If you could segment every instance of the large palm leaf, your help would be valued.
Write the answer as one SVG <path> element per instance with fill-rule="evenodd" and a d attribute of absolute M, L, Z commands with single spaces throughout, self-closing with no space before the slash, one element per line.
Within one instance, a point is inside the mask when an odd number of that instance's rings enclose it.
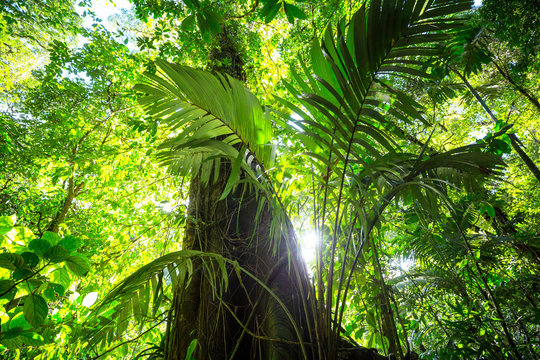
<path fill-rule="evenodd" d="M 398 140 L 404 140 L 403 127 L 416 121 L 427 124 L 422 115 L 422 106 L 396 86 L 403 79 L 430 79 L 434 77 L 427 66 L 429 58 L 443 54 L 441 43 L 450 39 L 454 31 L 464 24 L 464 19 L 454 15 L 470 8 L 472 2 L 468 0 L 421 0 L 415 1 L 395 0 L 373 1 L 367 10 L 364 5 L 353 17 L 347 29 L 342 23 L 335 38 L 329 28 L 321 43 L 314 43 L 311 53 L 311 70 L 304 64 L 304 75 L 294 74 L 295 84 L 287 87 L 300 101 L 301 106 L 297 107 L 287 103 L 302 118 L 295 124 L 320 143 L 320 148 L 312 152 L 318 154 L 331 152 L 344 161 L 365 164 L 367 159 L 379 158 L 384 153 L 398 151 Z"/>
<path fill-rule="evenodd" d="M 414 135 L 409 131 L 416 126 L 429 125 L 422 115 L 423 108 L 399 87 L 406 81 L 432 80 L 435 76 L 429 68 L 432 58 L 444 55 L 444 45 L 465 22 L 463 11 L 470 9 L 472 0 L 380 0 L 371 2 L 369 8 L 362 6 L 347 26 L 343 22 L 338 26 L 336 36 L 329 28 L 320 43 L 315 42 L 310 52 L 310 64 L 302 63 L 302 74 L 293 72 L 294 81 L 286 86 L 296 98 L 297 104 L 284 99 L 278 99 L 298 115 L 290 120 L 300 131 L 299 138 L 305 145 L 307 154 L 322 176 L 318 177 L 324 190 L 323 200 L 316 207 L 321 211 L 318 215 L 320 229 L 331 228 L 330 254 L 326 286 L 322 282 L 323 277 L 322 244 L 318 256 L 319 301 L 323 301 L 328 324 L 334 317 L 333 330 L 337 337 L 344 308 L 338 311 L 338 303 L 345 304 L 351 277 L 363 246 L 387 205 L 399 195 L 409 191 L 426 198 L 432 193 L 444 198 L 446 183 L 458 184 L 467 176 L 483 176 L 494 173 L 502 163 L 497 157 L 484 153 L 478 146 L 469 146 L 432 156 L 426 153 L 425 145 L 418 155 L 404 152 L 403 147 Z M 343 263 L 336 297 L 333 282 L 337 246 L 339 237 L 347 239 L 342 262 L 352 255 L 351 273 L 345 276 Z M 350 221 L 347 232 L 354 233 L 354 223 L 359 224 L 361 242 L 353 254 L 349 244 L 351 236 L 343 236 L 343 221 Z M 374 186 L 380 190 L 378 200 L 365 201 L 367 192 Z M 431 200 L 420 202 L 429 207 L 437 203 Z M 340 290 L 343 285 L 345 290 L 341 301 Z M 334 301 L 336 305 L 333 317 L 331 311 Z M 333 348 L 333 340 L 329 339 L 329 349 Z M 346 209 L 353 209 L 353 215 L 347 214 Z"/>
<path fill-rule="evenodd" d="M 201 180 L 207 183 L 213 170 L 214 180 L 219 176 L 220 159 L 227 158 L 233 163 L 230 185 L 239 177 L 240 167 L 253 177 L 262 164 L 270 165 L 272 153 L 270 144 L 271 136 L 270 122 L 263 108 L 258 101 L 241 82 L 227 75 L 216 74 L 158 60 L 159 74 L 144 73 L 146 78 L 143 84 L 137 85 L 135 89 L 147 95 L 141 98 L 140 103 L 146 108 L 148 113 L 168 125 L 171 132 L 171 136 L 158 147 L 162 150 L 159 155 L 162 162 L 174 173 L 185 175 L 189 173 L 193 176 L 201 172 Z M 230 191 L 231 186 L 227 186 L 226 192 Z"/>

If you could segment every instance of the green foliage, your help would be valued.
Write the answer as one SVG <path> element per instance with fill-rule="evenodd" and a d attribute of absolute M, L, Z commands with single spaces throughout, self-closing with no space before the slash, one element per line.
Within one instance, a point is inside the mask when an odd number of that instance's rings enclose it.
<path fill-rule="evenodd" d="M 509 42 L 510 45 L 521 50 L 524 55 L 531 54 L 538 50 L 540 43 L 540 34 L 538 29 L 540 28 L 540 7 L 536 1 L 527 0 L 521 1 L 509 1 L 501 2 L 490 0 L 484 0 L 480 9 L 480 13 L 482 17 L 494 31 L 496 36 L 502 40 Z"/>
<path fill-rule="evenodd" d="M 536 358 L 539 353 L 538 274 L 540 195 L 538 184 L 512 150 L 511 136 L 516 136 L 536 164 L 540 158 L 539 123 L 533 100 L 539 84 L 535 68 L 535 10 L 533 3 L 483 1 L 480 16 L 470 24 L 471 0 L 382 0 L 369 3 L 267 0 L 247 2 L 184 1 L 134 1 L 134 8 L 116 16 L 117 25 L 105 27 L 84 1 L 79 10 L 69 1 L 50 3 L 12 1 L 0 10 L 0 347 L 1 358 L 70 359 L 77 358 L 162 359 L 176 291 L 186 289 L 195 274 L 203 274 L 212 284 L 210 293 L 216 300 L 236 279 L 251 278 L 256 287 L 276 300 L 277 326 L 293 323 L 289 342 L 317 338 L 317 354 L 346 355 L 341 338 L 398 357 L 409 348 L 423 359 Z M 257 217 L 271 208 L 272 249 L 277 252 L 281 239 L 296 239 L 293 231 L 316 234 L 317 261 L 309 265 L 313 282 L 304 301 L 313 322 L 301 327 L 292 320 L 295 315 L 266 282 L 237 263 L 245 243 L 228 256 L 182 250 L 185 224 L 207 225 L 187 217 L 189 183 L 196 175 L 211 186 L 219 179 L 225 186 L 221 200 L 237 196 L 239 187 L 257 194 Z M 500 121 L 490 123 L 455 71 L 470 82 Z M 195 68 L 224 68 L 235 65 L 244 69 L 246 82 Z M 203 342 L 193 340 L 184 358 L 195 358 Z M 223 31 L 240 54 L 229 57 Z M 95 24 L 83 30 L 80 14 L 88 14 Z M 285 262 L 302 267 L 291 247 Z M 240 311 L 220 303 L 219 311 L 236 314 Z M 254 342 L 268 335 L 257 331 Z M 315 350 L 306 344 L 303 355 Z"/>
<path fill-rule="evenodd" d="M 167 318 L 167 313 L 159 311 L 166 299 L 170 299 L 176 288 L 183 288 L 188 286 L 194 271 L 201 271 L 210 279 L 214 289 L 226 290 L 228 277 L 225 262 L 219 255 L 189 250 L 183 250 L 165 255 L 140 268 L 113 288 L 95 309 L 89 317 L 85 325 L 89 331 L 85 334 L 90 346 L 94 346 L 98 344 L 106 345 L 110 343 L 113 334 L 124 334 L 129 328 L 131 323 L 143 325 L 151 318 L 156 320 L 159 325 Z M 194 259 L 202 259 L 200 269 L 193 266 Z M 216 291 L 213 296 L 221 296 Z"/>
<path fill-rule="evenodd" d="M 0 344 L 10 349 L 16 349 L 25 346 L 38 346 L 55 340 L 46 335 L 48 325 L 52 320 L 49 316 L 49 307 L 63 297 L 76 276 L 85 276 L 91 268 L 89 262 L 83 255 L 78 253 L 80 241 L 72 235 L 61 239 L 56 233 L 44 232 L 40 238 L 34 238 L 30 230 L 21 226 L 15 226 L 14 217 L 0 216 L 0 222 L 3 226 L 2 243 L 2 252 L 0 258 L 1 275 L 0 284 L 0 297 L 3 307 L 0 314 L 2 321 L 2 334 L 0 338 Z M 58 273 L 62 274 L 63 279 L 59 279 Z M 70 270 L 73 275 L 69 274 L 66 269 Z"/>
<path fill-rule="evenodd" d="M 295 19 L 306 19 L 306 16 L 304 12 L 296 6 L 290 3 L 284 1 L 274 0 L 267 0 L 263 1 L 264 5 L 259 13 L 266 23 L 271 22 L 278 14 L 282 7 L 287 19 L 289 23 L 294 23 Z"/>
<path fill-rule="evenodd" d="M 26 297 L 24 301 L 24 305 L 23 310 L 24 315 L 29 324 L 36 328 L 43 324 L 48 313 L 48 309 L 47 304 L 43 297 L 39 295 L 31 294 Z"/>
<path fill-rule="evenodd" d="M 197 340 L 195 339 L 193 340 L 192 340 L 188 348 L 186 355 L 185 360 L 194 360 L 193 355 L 194 352 L 197 344 Z"/>
<path fill-rule="evenodd" d="M 189 173 L 194 176 L 201 172 L 201 181 L 207 184 L 213 172 L 213 183 L 220 175 L 220 160 L 224 158 L 233 162 L 233 168 L 222 198 L 226 197 L 239 179 L 240 167 L 255 180 L 256 176 L 252 169 L 257 165 L 272 166 L 272 154 L 270 122 L 259 102 L 239 81 L 228 76 L 215 75 L 159 61 L 158 65 L 168 79 L 147 73 L 148 83 L 136 86 L 137 90 L 148 95 L 140 99 L 140 103 L 148 108 L 149 114 L 156 117 L 169 126 L 171 131 L 182 129 L 180 133 L 160 145 L 161 152 L 159 156 L 172 173 L 185 176 Z"/>

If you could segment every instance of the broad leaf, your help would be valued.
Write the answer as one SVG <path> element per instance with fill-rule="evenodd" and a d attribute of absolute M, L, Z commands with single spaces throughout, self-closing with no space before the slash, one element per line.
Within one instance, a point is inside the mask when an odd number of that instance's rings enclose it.
<path fill-rule="evenodd" d="M 24 257 L 18 254 L 14 253 L 4 253 L 0 254 L 0 267 L 5 268 L 10 270 L 14 270 L 22 268 L 25 266 L 25 261 Z"/>
<path fill-rule="evenodd" d="M 65 261 L 65 263 L 68 269 L 72 271 L 75 275 L 81 276 L 85 276 L 90 270 L 90 264 L 89 260 L 85 257 L 81 255 L 76 255 L 72 256 L 69 256 Z"/>
<path fill-rule="evenodd" d="M 48 314 L 48 307 L 46 301 L 39 295 L 31 294 L 26 297 L 24 301 L 24 305 L 23 310 L 25 319 L 34 327 L 38 327 L 43 324 Z"/>

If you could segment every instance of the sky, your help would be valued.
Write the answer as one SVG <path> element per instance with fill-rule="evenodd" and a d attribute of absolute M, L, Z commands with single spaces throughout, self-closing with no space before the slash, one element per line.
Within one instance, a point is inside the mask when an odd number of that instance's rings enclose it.
<path fill-rule="evenodd" d="M 128 0 L 115 0 L 114 2 L 109 0 L 93 0 L 91 9 L 96 15 L 98 17 L 103 20 L 105 28 L 109 28 L 110 23 L 107 20 L 109 16 L 114 14 L 119 13 L 124 9 L 130 9 L 131 5 Z M 92 24 L 92 21 L 90 17 L 86 16 L 84 22 L 84 26 L 89 28 Z M 81 15 L 84 9 L 79 7 L 78 11 Z"/>

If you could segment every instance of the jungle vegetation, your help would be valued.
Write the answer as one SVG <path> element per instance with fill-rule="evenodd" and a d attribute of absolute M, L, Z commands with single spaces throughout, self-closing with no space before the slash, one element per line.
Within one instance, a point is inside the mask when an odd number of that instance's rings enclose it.
<path fill-rule="evenodd" d="M 0 0 L 0 359 L 367 359 L 540 359 L 540 100 L 540 7 L 534 0 L 310 0 L 181 0 L 137 0 L 110 2 L 99 0 Z"/>

